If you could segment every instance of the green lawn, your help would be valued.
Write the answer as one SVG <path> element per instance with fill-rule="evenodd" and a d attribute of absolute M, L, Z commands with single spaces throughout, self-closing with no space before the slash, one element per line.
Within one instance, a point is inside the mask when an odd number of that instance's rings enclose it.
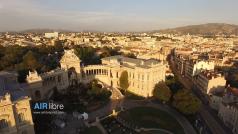
<path fill-rule="evenodd" d="M 119 114 L 120 117 L 128 122 L 132 123 L 138 126 L 138 127 L 151 128 L 159 128 L 167 130 L 176 134 L 184 134 L 183 128 L 180 125 L 177 120 L 167 113 L 158 109 L 149 107 L 137 107 L 124 112 L 123 112 Z"/>
<path fill-rule="evenodd" d="M 102 134 L 102 133 L 96 126 L 92 126 L 94 127 L 87 128 L 82 134 Z"/>

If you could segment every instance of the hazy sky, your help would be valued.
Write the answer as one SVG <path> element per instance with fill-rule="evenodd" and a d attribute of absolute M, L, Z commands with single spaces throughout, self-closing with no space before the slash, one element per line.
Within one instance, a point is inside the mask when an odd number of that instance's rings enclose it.
<path fill-rule="evenodd" d="M 225 23 L 238 24 L 238 0 L 0 0 L 0 31 L 22 30 L 36 28 L 43 28 L 66 29 L 78 31 L 83 30 L 112 31 L 135 31 L 152 30 L 164 28 L 168 28 L 193 24 L 211 23 L 215 22 L 220 23 Z"/>

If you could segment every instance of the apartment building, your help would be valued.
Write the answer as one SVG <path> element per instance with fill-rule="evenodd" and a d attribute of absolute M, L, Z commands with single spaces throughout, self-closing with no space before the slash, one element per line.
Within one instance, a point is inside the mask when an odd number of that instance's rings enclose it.
<path fill-rule="evenodd" d="M 215 71 L 211 71 L 207 70 L 205 71 L 203 71 L 197 75 L 194 79 L 195 84 L 198 88 L 199 89 L 205 94 L 211 94 L 223 92 L 225 88 L 226 82 L 225 77 L 223 76 L 219 73 Z"/>

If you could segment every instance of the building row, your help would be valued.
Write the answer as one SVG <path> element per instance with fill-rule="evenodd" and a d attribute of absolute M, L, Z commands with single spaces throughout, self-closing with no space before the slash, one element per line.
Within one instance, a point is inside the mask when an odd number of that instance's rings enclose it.
<path fill-rule="evenodd" d="M 238 134 L 238 93 L 238 89 L 233 88 L 229 87 L 228 86 L 225 93 L 215 94 L 211 95 L 210 98 L 210 103 L 209 103 L 212 108 L 218 112 L 218 115 L 220 118 L 224 123 L 224 124 L 232 130 L 233 134 Z"/>

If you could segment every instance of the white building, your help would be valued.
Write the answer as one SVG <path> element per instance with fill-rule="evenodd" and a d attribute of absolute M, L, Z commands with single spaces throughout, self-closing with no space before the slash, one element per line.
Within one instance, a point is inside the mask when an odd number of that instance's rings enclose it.
<path fill-rule="evenodd" d="M 70 50 L 67 50 L 61 61 L 61 67 L 66 70 L 70 68 L 75 68 L 72 70 L 75 70 L 77 74 L 78 82 L 82 82 L 86 83 L 94 79 L 97 79 L 107 85 L 115 88 L 119 88 L 119 79 L 123 71 L 127 71 L 129 79 L 129 86 L 128 90 L 138 95 L 146 97 L 151 96 L 155 85 L 157 83 L 165 80 L 165 72 L 166 66 L 164 63 L 157 61 L 159 60 L 155 60 L 149 59 L 151 60 L 134 59 L 121 56 L 115 56 L 104 58 L 102 60 L 102 64 L 98 65 L 80 66 L 80 61 L 77 56 L 75 56 L 74 52 Z M 68 58 L 63 58 L 66 57 Z"/>
<path fill-rule="evenodd" d="M 204 70 L 214 70 L 214 62 L 210 61 L 199 61 L 195 60 L 197 61 L 189 60 L 191 61 L 186 61 L 185 66 L 185 77 L 189 78 L 190 79 L 196 75 L 197 75 Z"/>
<path fill-rule="evenodd" d="M 45 33 L 45 37 L 48 38 L 58 38 L 58 32 L 55 32 L 51 33 Z"/>
<path fill-rule="evenodd" d="M 40 100 L 51 96 L 54 88 L 60 91 L 63 91 L 69 87 L 67 86 L 81 82 L 82 83 L 87 83 L 95 79 L 96 79 L 108 86 L 115 88 L 119 88 L 119 80 L 122 72 L 125 71 L 128 73 L 128 77 L 129 85 L 128 91 L 132 92 L 138 95 L 146 97 L 152 96 L 155 84 L 161 81 L 165 81 L 165 76 L 166 64 L 157 60 L 151 59 L 147 60 L 139 59 L 135 59 L 124 57 L 119 55 L 105 58 L 102 59 L 102 64 L 96 65 L 80 66 L 80 59 L 75 55 L 73 50 L 66 50 L 60 61 L 61 69 L 56 69 L 46 73 L 41 74 L 37 74 L 37 72 L 30 72 L 27 78 L 28 87 L 27 87 L 29 95 L 35 100 Z"/>

